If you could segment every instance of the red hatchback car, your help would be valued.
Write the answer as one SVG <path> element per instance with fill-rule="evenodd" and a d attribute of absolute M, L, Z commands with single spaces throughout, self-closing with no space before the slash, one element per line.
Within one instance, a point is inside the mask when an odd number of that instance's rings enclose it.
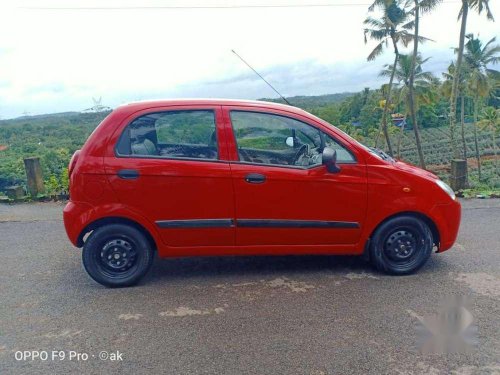
<path fill-rule="evenodd" d="M 439 253 L 453 246 L 459 228 L 461 207 L 452 190 L 433 174 L 393 159 L 381 151 L 366 147 L 328 123 L 298 108 L 266 102 L 231 100 L 167 100 L 128 104 L 115 109 L 95 130 L 82 148 L 74 154 L 69 166 L 71 199 L 64 209 L 64 223 L 69 238 L 74 245 L 83 248 L 83 265 L 94 280 L 107 286 L 127 286 L 136 283 L 150 269 L 155 251 L 162 257 L 245 255 L 324 254 L 365 255 L 379 270 L 394 274 L 408 274 L 418 269 L 426 262 L 435 246 Z"/>

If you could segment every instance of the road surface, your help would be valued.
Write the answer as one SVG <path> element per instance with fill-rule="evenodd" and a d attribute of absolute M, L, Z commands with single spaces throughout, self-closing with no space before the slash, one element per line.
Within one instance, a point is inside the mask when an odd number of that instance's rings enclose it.
<path fill-rule="evenodd" d="M 351 257 L 242 257 L 157 260 L 149 276 L 137 287 L 122 289 L 107 289 L 93 282 L 82 269 L 80 250 L 73 248 L 66 237 L 61 219 L 62 205 L 57 203 L 0 205 L 0 374 L 80 373 L 251 374 L 500 374 L 500 200 L 464 200 L 463 222 L 457 244 L 448 252 L 432 256 L 428 264 L 417 274 L 404 277 L 391 277 L 378 273 L 360 259 Z M 477 327 L 476 345 L 467 352 L 458 354 L 420 354 L 419 349 L 419 319 L 437 313 L 444 300 L 454 295 L 469 297 L 468 309 L 474 318 L 473 326 Z M 22 360 L 25 351 L 47 352 L 48 360 Z"/>

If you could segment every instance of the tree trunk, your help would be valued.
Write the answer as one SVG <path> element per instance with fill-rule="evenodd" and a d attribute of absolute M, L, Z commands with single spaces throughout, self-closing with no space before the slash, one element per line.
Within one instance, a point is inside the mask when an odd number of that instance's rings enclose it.
<path fill-rule="evenodd" d="M 382 120 L 380 124 L 381 125 L 379 125 L 375 139 L 375 143 L 374 146 L 376 149 L 378 146 L 379 139 L 382 132 Z"/>
<path fill-rule="evenodd" d="M 451 161 L 450 180 L 450 185 L 453 190 L 458 191 L 467 188 L 466 177 L 466 167 L 467 165 L 466 160 L 460 160 L 454 159 Z"/>
<path fill-rule="evenodd" d="M 387 143 L 389 155 L 392 156 L 394 155 L 387 127 L 387 116 L 389 108 L 391 104 L 391 96 L 392 86 L 399 57 L 399 54 L 397 46 L 396 41 L 392 38 L 394 49 L 395 56 L 394 63 L 392 67 L 392 70 L 387 90 L 386 99 L 383 112 L 382 119 L 382 124 L 381 122 L 383 132 Z"/>
<path fill-rule="evenodd" d="M 492 134 L 493 147 L 495 166 L 495 173 L 498 174 L 499 174 L 498 166 L 497 153 L 496 137 L 496 133 L 495 129 L 493 129 Z"/>
<path fill-rule="evenodd" d="M 467 18 L 469 8 L 468 0 L 462 0 L 462 13 L 460 35 L 458 52 L 456 65 L 453 79 L 451 95 L 450 100 L 450 135 L 452 154 L 455 159 L 460 157 L 458 150 L 456 139 L 456 107 L 458 88 L 459 79 L 460 75 L 463 56 L 464 44 L 466 28 Z"/>
<path fill-rule="evenodd" d="M 463 150 L 464 160 L 466 161 L 465 168 L 465 186 L 469 188 L 468 171 L 468 165 L 467 160 L 468 162 L 467 145 L 465 139 L 465 107 L 464 103 L 465 101 L 463 92 L 461 91 L 460 95 L 461 105 L 461 134 L 463 146 Z"/>
<path fill-rule="evenodd" d="M 401 160 L 401 147 L 402 139 L 404 131 L 404 124 L 402 124 L 401 127 L 400 132 L 398 136 L 397 151 L 397 159 Z"/>
<path fill-rule="evenodd" d="M 408 99 L 409 103 L 410 115 L 413 126 L 415 137 L 417 150 L 419 158 L 420 165 L 424 170 L 426 167 L 424 157 L 421 144 L 420 132 L 416 116 L 416 109 L 414 95 L 414 86 L 415 68 L 418 51 L 419 20 L 419 1 L 415 0 L 415 27 L 414 31 L 415 37 L 413 47 L 413 53 L 409 81 L 409 92 Z"/>
<path fill-rule="evenodd" d="M 44 194 L 45 190 L 43 178 L 42 171 L 40 164 L 40 159 L 37 157 L 30 157 L 24 159 L 24 163 L 26 172 L 27 180 L 27 185 L 30 195 L 34 200 L 40 194 Z"/>
<path fill-rule="evenodd" d="M 478 103 L 479 99 L 477 93 L 474 97 L 474 126 L 473 130 L 475 147 L 475 154 L 478 165 L 478 176 L 480 182 L 481 180 L 481 161 L 479 153 L 478 141 L 477 134 L 477 130 L 478 110 Z"/>
<path fill-rule="evenodd" d="M 467 147 L 465 139 L 465 131 L 464 127 L 465 127 L 464 123 L 465 123 L 464 119 L 465 115 L 464 110 L 465 112 L 464 97 L 463 93 L 462 92 L 460 96 L 461 104 L 461 134 L 463 146 L 463 155 L 465 160 L 467 160 Z"/>

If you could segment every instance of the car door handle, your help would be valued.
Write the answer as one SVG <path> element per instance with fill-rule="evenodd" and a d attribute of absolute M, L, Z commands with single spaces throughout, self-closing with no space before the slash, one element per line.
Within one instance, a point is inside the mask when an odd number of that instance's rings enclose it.
<path fill-rule="evenodd" d="M 266 178 L 264 175 L 256 173 L 251 173 L 245 176 L 245 181 L 249 183 L 259 184 L 265 182 Z"/>
<path fill-rule="evenodd" d="M 139 173 L 137 170 L 127 169 L 122 169 L 117 172 L 117 174 L 120 178 L 125 179 L 136 179 L 139 177 Z"/>

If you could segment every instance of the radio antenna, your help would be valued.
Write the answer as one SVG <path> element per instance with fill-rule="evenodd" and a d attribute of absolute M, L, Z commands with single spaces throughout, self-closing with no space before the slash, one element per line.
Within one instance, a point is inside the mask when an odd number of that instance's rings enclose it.
<path fill-rule="evenodd" d="M 292 105 L 291 104 L 284 96 L 280 94 L 277 89 L 276 89 L 260 74 L 247 62 L 234 50 L 230 50 L 246 65 L 259 77 L 275 92 L 279 95 L 281 99 L 287 103 L 288 105 Z"/>

